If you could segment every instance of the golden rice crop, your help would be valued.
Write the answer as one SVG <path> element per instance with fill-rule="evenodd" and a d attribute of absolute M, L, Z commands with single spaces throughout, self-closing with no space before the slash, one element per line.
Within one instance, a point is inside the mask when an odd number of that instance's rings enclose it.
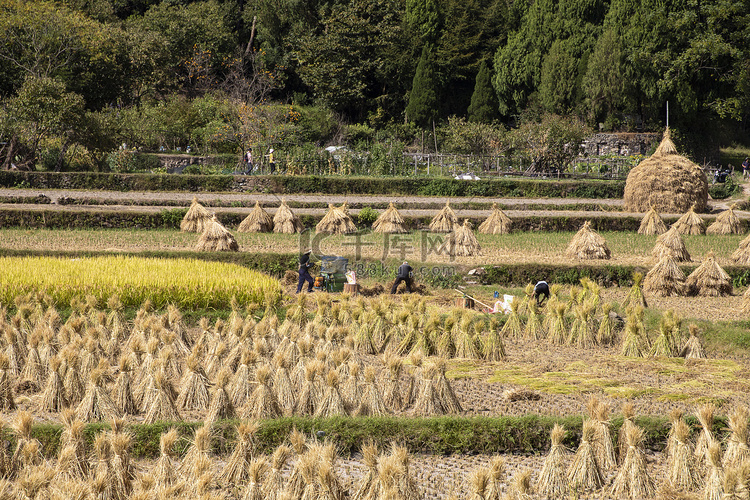
<path fill-rule="evenodd" d="M 181 308 L 198 308 L 225 307 L 234 296 L 241 303 L 261 303 L 280 300 L 281 290 L 279 281 L 267 275 L 232 264 L 189 259 L 155 259 L 118 256 L 72 259 L 48 257 L 0 257 L 0 303 L 12 304 L 15 297 L 26 293 L 42 291 L 50 296 L 59 304 L 68 304 L 73 297 L 92 295 L 103 303 L 116 294 L 125 306 L 138 306 L 148 299 L 157 307 L 164 307 L 171 302 Z"/>

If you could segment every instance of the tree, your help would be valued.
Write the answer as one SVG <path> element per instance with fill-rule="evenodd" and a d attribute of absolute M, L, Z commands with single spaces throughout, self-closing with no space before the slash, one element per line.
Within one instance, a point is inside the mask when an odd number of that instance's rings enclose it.
<path fill-rule="evenodd" d="M 531 170 L 551 174 L 565 170 L 573 159 L 578 156 L 584 137 L 591 132 L 580 119 L 545 113 L 539 121 L 522 117 L 519 127 L 510 132 L 511 143 L 513 147 L 527 155 L 531 160 Z"/>
<path fill-rule="evenodd" d="M 420 45 L 435 43 L 439 35 L 441 28 L 441 18 L 439 10 L 439 3 L 435 0 L 406 0 L 406 6 L 405 19 L 408 32 L 414 34 Z"/>
<path fill-rule="evenodd" d="M 491 83 L 490 71 L 487 63 L 483 61 L 478 72 L 473 93 L 471 99 L 471 103 L 467 111 L 469 121 L 473 122 L 490 123 L 499 117 L 499 104 Z"/>
<path fill-rule="evenodd" d="M 430 47 L 426 45 L 423 48 L 413 81 L 412 87 L 406 111 L 407 119 L 419 126 L 426 129 L 438 117 L 438 98 L 436 87 L 434 64 L 432 59 Z"/>
<path fill-rule="evenodd" d="M 598 40 L 593 53 L 588 62 L 588 66 L 584 79 L 584 91 L 589 104 L 590 112 L 595 119 L 603 121 L 612 116 L 623 108 L 626 87 L 623 56 L 622 43 L 616 31 L 610 28 L 605 30 Z"/>

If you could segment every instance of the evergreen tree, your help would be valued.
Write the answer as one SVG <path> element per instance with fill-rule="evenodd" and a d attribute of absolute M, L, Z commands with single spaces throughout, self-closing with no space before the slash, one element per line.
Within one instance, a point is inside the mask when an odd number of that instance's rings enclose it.
<path fill-rule="evenodd" d="M 436 87 L 434 62 L 432 58 L 430 47 L 426 44 L 423 48 L 413 81 L 412 88 L 406 110 L 406 115 L 409 120 L 421 127 L 427 128 L 438 115 L 438 101 Z"/>
<path fill-rule="evenodd" d="M 500 117 L 498 112 L 499 104 L 490 80 L 490 71 L 485 61 L 482 61 L 479 72 L 477 75 L 473 94 L 471 98 L 471 103 L 468 109 L 468 119 L 470 122 L 489 123 Z"/>

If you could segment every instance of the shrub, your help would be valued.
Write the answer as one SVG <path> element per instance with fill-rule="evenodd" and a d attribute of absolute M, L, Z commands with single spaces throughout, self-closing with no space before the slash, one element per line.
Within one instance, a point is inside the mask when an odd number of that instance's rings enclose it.
<path fill-rule="evenodd" d="M 360 210 L 357 218 L 359 225 L 364 226 L 371 226 L 379 216 L 379 215 L 375 210 L 368 206 L 366 206 Z"/>

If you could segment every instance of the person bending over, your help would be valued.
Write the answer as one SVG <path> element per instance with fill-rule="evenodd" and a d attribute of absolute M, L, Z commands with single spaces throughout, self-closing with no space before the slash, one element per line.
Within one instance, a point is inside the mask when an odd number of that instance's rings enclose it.
<path fill-rule="evenodd" d="M 550 292 L 549 287 L 546 281 L 538 281 L 534 288 L 534 292 L 533 296 L 536 301 L 538 306 L 541 306 L 545 299 L 549 300 L 550 296 Z"/>
<path fill-rule="evenodd" d="M 313 264 L 310 262 L 310 258 L 311 250 L 308 250 L 300 256 L 299 263 L 299 267 L 298 271 L 299 275 L 298 284 L 296 293 L 300 293 L 306 280 L 308 283 L 307 292 L 313 292 L 313 285 L 314 281 L 308 270 Z"/>
<path fill-rule="evenodd" d="M 397 273 L 397 277 L 393 285 L 391 290 L 391 294 L 395 294 L 398 286 L 402 281 L 405 282 L 407 292 L 411 293 L 411 281 L 412 269 L 410 265 L 405 261 L 398 269 Z"/>

